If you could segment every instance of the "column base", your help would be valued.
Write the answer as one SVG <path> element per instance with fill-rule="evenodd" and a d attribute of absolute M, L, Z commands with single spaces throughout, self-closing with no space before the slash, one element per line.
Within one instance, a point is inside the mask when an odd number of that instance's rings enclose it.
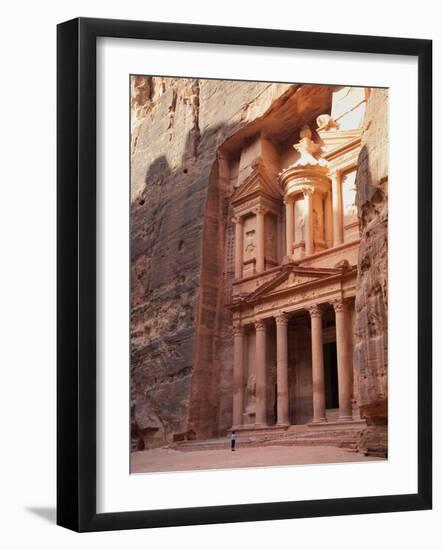
<path fill-rule="evenodd" d="M 344 416 L 339 415 L 338 420 L 340 422 L 351 422 L 353 421 L 353 417 L 349 415 L 342 415 Z"/>
<path fill-rule="evenodd" d="M 275 427 L 280 428 L 287 428 L 291 425 L 290 424 L 289 422 L 277 422 L 275 425 Z"/>
<path fill-rule="evenodd" d="M 235 425 L 232 425 L 232 426 L 229 431 L 234 431 L 241 430 L 243 428 L 243 424 L 239 424 Z"/>
<path fill-rule="evenodd" d="M 313 419 L 311 422 L 311 424 L 323 424 L 328 422 L 327 418 L 325 417 L 321 417 L 323 418 Z"/>
<path fill-rule="evenodd" d="M 254 428 L 257 429 L 267 428 L 268 426 L 268 424 L 266 423 L 255 423 Z"/>

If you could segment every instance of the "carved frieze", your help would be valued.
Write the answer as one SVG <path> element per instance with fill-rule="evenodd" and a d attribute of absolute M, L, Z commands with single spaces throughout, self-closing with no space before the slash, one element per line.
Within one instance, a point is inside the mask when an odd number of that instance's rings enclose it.
<path fill-rule="evenodd" d="M 311 306 L 314 301 L 315 304 L 322 303 L 331 302 L 335 300 L 341 299 L 341 285 L 339 281 L 334 284 L 324 285 L 307 290 L 296 292 L 293 294 L 285 295 L 278 299 L 265 299 L 261 302 L 253 305 L 255 314 L 261 314 L 265 312 L 272 312 L 282 310 L 306 309 Z"/>

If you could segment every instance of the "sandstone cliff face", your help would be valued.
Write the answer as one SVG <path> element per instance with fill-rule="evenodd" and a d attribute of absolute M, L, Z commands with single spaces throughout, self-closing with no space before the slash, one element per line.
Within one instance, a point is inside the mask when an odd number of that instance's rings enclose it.
<path fill-rule="evenodd" d="M 372 89 L 367 105 L 365 123 L 356 181 L 357 193 L 357 203 L 361 232 L 361 241 L 359 253 L 357 294 L 355 304 L 356 309 L 354 331 L 355 340 L 354 357 L 354 372 L 356 377 L 357 401 L 362 416 L 366 419 L 368 426 L 362 433 L 359 447 L 364 453 L 384 455 L 387 453 L 387 331 L 388 327 L 387 306 L 387 278 L 388 168 L 387 152 L 388 148 L 388 90 Z"/>
<path fill-rule="evenodd" d="M 174 439 L 196 436 L 193 427 L 197 418 L 206 418 L 212 427 L 216 421 L 216 405 L 212 397 L 215 387 L 217 365 L 211 361 L 215 346 L 213 337 L 218 310 L 223 307 L 220 291 L 224 257 L 221 247 L 225 228 L 221 226 L 226 218 L 226 202 L 220 195 L 223 190 L 223 161 L 217 158 L 219 145 L 236 131 L 263 115 L 273 102 L 296 87 L 291 85 L 135 76 L 132 80 L 131 117 L 132 134 L 131 151 L 131 415 L 132 448 L 140 448 L 158 446 Z M 198 352 L 200 365 L 208 365 L 196 373 L 193 367 Z M 207 436 L 212 430 L 209 425 L 200 432 Z M 196 348 L 196 326 L 201 330 Z"/>

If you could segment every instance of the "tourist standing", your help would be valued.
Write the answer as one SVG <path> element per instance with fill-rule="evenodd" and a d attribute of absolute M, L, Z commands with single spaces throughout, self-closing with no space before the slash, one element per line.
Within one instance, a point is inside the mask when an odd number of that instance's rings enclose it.
<path fill-rule="evenodd" d="M 232 431 L 231 438 L 231 451 L 235 451 L 236 443 L 236 432 L 234 431 Z"/>

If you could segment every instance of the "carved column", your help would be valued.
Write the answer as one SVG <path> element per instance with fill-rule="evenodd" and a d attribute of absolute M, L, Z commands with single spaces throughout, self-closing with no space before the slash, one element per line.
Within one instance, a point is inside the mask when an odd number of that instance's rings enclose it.
<path fill-rule="evenodd" d="M 333 244 L 333 219 L 332 214 L 333 210 L 332 203 L 332 197 L 330 192 L 326 193 L 324 208 L 325 208 L 325 235 L 326 245 L 329 249 Z"/>
<path fill-rule="evenodd" d="M 338 378 L 339 402 L 339 420 L 352 420 L 352 393 L 353 381 L 352 358 L 352 351 L 350 343 L 351 329 L 349 321 L 348 308 L 346 303 L 343 299 L 334 300 L 332 304 L 335 310 L 336 326 L 337 362 Z"/>
<path fill-rule="evenodd" d="M 292 257 L 293 251 L 293 247 L 295 231 L 294 226 L 294 212 L 295 202 L 292 196 L 285 199 L 286 211 L 286 257 Z"/>
<path fill-rule="evenodd" d="M 243 222 L 242 217 L 238 216 L 233 219 L 233 221 L 235 224 L 235 279 L 242 279 L 243 257 Z"/>
<path fill-rule="evenodd" d="M 288 386 L 288 339 L 287 332 L 288 318 L 286 314 L 282 313 L 276 316 L 277 348 L 277 425 L 284 426 L 289 425 L 289 409 Z"/>
<path fill-rule="evenodd" d="M 243 414 L 244 376 L 244 327 L 239 323 L 234 324 L 234 358 L 233 381 L 233 427 L 238 427 L 242 425 Z"/>
<path fill-rule="evenodd" d="M 341 177 L 339 172 L 334 172 L 330 174 L 332 185 L 332 199 L 333 221 L 333 247 L 337 246 L 343 243 L 343 211 L 342 200 Z"/>
<path fill-rule="evenodd" d="M 305 205 L 305 255 L 308 256 L 314 253 L 313 228 L 313 213 L 312 196 L 313 192 L 312 189 L 305 189 L 303 190 Z"/>
<path fill-rule="evenodd" d="M 317 305 L 313 305 L 309 309 L 311 320 L 311 337 L 312 359 L 313 402 L 313 422 L 326 422 L 325 405 L 325 383 L 324 372 L 323 349 L 322 318 L 322 313 L 321 308 Z"/>
<path fill-rule="evenodd" d="M 257 238 L 257 242 L 256 271 L 259 273 L 264 271 L 265 263 L 265 243 L 264 218 L 266 211 L 263 207 L 259 207 L 255 210 L 256 216 Z"/>
<path fill-rule="evenodd" d="M 256 339 L 256 413 L 255 422 L 258 427 L 267 425 L 266 419 L 267 417 L 266 404 L 266 326 L 265 321 L 260 319 L 255 321 Z"/>

